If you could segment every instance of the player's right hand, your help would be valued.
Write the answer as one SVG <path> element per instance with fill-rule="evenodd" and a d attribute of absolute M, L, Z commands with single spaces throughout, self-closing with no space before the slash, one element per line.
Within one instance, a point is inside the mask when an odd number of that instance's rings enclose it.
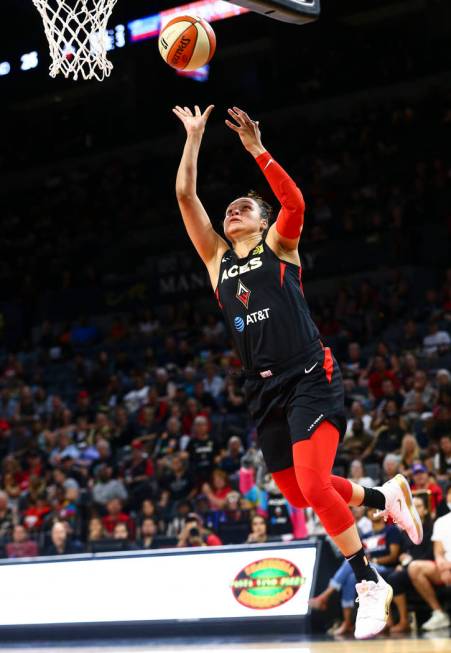
<path fill-rule="evenodd" d="M 202 114 L 199 107 L 199 106 L 195 104 L 194 111 L 194 115 L 189 107 L 182 107 L 178 105 L 172 109 L 173 113 L 178 117 L 183 124 L 188 135 L 193 134 L 203 134 L 208 119 L 215 105 L 209 105 Z"/>

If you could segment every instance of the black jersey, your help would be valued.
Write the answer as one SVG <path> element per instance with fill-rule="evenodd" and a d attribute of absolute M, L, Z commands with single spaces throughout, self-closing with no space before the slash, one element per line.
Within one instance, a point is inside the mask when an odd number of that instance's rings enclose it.
<path fill-rule="evenodd" d="M 300 266 L 279 259 L 263 240 L 245 258 L 238 258 L 232 249 L 226 251 L 222 258 L 216 296 L 239 353 L 244 368 L 248 370 L 269 370 L 274 366 L 289 362 L 292 357 L 298 356 L 314 342 L 319 339 L 319 332 L 311 317 L 303 292 L 301 276 L 302 270 Z"/>

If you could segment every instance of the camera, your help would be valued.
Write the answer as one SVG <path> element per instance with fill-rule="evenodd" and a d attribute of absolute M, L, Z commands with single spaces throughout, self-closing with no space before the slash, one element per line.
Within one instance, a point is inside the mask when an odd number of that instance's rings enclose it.
<path fill-rule="evenodd" d="M 189 536 L 192 537 L 200 537 L 200 530 L 196 527 L 192 527 L 189 531 Z"/>

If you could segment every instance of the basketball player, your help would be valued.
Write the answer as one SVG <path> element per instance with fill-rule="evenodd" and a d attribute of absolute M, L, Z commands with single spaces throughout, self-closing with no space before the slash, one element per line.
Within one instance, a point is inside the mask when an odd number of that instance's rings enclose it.
<path fill-rule="evenodd" d="M 227 207 L 223 226 L 225 239 L 216 232 L 197 194 L 197 161 L 204 130 L 214 106 L 209 106 L 203 114 L 196 105 L 194 113 L 187 107 L 176 106 L 173 110 L 186 129 L 187 137 L 176 180 L 176 193 L 181 213 L 189 236 L 207 268 L 216 297 L 240 355 L 246 379 L 244 388 L 250 414 L 257 424 L 258 440 L 268 468 L 281 491 L 292 505 L 300 508 L 311 506 L 316 512 L 329 535 L 349 562 L 355 574 L 359 606 L 356 623 L 355 636 L 360 639 L 373 637 L 385 627 L 393 590 L 367 561 L 349 505 L 364 505 L 379 509 L 406 530 L 415 544 L 422 540 L 421 521 L 413 504 L 408 483 L 401 475 L 379 488 L 368 489 L 331 474 L 338 443 L 345 430 L 344 393 L 340 369 L 329 348 L 322 345 L 318 330 L 310 315 L 303 291 L 298 247 L 304 220 L 304 201 L 300 189 L 262 145 L 259 124 L 237 107 L 228 110 L 230 118 L 225 123 L 238 137 L 259 166 L 281 206 L 276 222 L 270 226 L 271 207 L 255 194 L 235 198 Z"/>

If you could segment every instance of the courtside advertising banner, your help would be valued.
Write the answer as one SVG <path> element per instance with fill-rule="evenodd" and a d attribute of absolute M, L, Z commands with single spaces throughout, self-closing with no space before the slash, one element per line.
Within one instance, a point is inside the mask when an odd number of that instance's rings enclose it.
<path fill-rule="evenodd" d="M 0 584 L 3 598 L 0 613 L 0 625 L 26 625 L 216 619 L 266 618 L 271 617 L 300 616 L 307 614 L 317 552 L 316 544 L 285 547 L 252 547 L 245 550 L 207 549 L 185 553 L 180 551 L 116 557 L 92 557 L 81 559 L 4 564 L 0 565 Z"/>

